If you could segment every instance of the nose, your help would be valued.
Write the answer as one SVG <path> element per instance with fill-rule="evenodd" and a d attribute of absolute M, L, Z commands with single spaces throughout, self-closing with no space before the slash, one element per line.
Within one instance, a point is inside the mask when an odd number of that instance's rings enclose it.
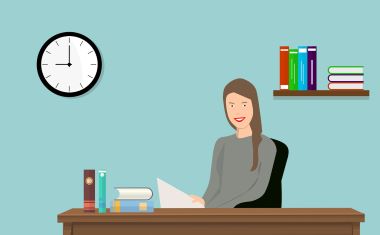
<path fill-rule="evenodd" d="M 242 114 L 240 113 L 242 113 L 240 109 L 237 109 L 235 115 L 238 116 Z"/>

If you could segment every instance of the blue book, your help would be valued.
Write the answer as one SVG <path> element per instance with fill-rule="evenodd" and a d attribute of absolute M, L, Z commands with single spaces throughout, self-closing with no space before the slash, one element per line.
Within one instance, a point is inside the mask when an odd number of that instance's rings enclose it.
<path fill-rule="evenodd" d="M 120 199 L 116 199 L 112 201 L 112 205 L 111 212 L 153 212 L 154 210 L 154 204 L 152 200 L 134 200 Z"/>
<path fill-rule="evenodd" d="M 103 170 L 99 170 L 98 172 L 99 192 L 99 196 L 98 194 L 99 200 L 99 207 L 98 212 L 101 213 L 106 213 L 106 174 L 107 172 Z"/>
<path fill-rule="evenodd" d="M 305 46 L 302 46 L 298 47 L 298 90 L 307 90 L 308 88 L 308 78 L 307 73 L 308 75 L 308 69 L 307 71 L 308 66 L 307 61 L 308 61 L 307 52 L 307 47 Z"/>

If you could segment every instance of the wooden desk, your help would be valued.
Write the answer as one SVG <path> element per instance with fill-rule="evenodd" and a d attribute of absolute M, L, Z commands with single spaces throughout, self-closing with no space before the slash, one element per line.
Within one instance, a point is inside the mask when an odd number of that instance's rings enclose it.
<path fill-rule="evenodd" d="M 103 214 L 93 213 L 85 213 L 80 209 L 72 209 L 58 215 L 58 222 L 63 223 L 63 235 L 120 235 L 122 234 L 143 235 L 147 234 L 152 235 L 169 235 L 173 234 L 180 235 L 199 235 L 203 234 L 212 235 L 242 235 L 246 234 L 273 235 L 360 235 L 360 222 L 364 222 L 364 214 L 349 208 L 250 208 L 233 208 L 229 209 L 219 208 L 193 209 L 163 209 L 157 208 L 154 213 L 108 213 Z"/>

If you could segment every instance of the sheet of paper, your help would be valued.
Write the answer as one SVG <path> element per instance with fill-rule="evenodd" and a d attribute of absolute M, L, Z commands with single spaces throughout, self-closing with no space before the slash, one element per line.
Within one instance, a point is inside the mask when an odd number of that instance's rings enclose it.
<path fill-rule="evenodd" d="M 194 203 L 192 202 L 192 198 L 187 194 L 173 186 L 162 180 L 158 178 L 157 177 L 157 182 L 159 194 L 159 196 L 161 208 L 204 208 L 203 204 L 198 203 Z"/>

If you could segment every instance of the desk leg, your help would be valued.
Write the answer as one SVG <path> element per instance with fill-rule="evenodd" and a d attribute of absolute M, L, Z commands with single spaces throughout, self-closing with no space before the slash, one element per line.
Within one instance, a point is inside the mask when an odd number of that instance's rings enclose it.
<path fill-rule="evenodd" d="M 72 223 L 63 223 L 63 235 L 72 235 Z"/>
<path fill-rule="evenodd" d="M 351 234 L 356 235 L 360 235 L 360 223 L 354 223 L 352 224 L 353 226 L 353 233 Z"/>

